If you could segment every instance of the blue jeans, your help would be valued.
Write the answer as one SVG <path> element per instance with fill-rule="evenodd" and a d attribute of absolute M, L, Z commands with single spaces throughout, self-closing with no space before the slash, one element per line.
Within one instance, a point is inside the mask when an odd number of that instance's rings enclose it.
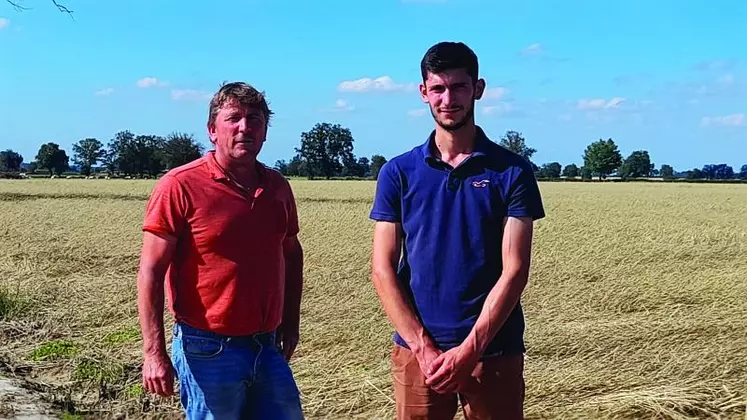
<path fill-rule="evenodd" d="M 290 367 L 275 345 L 275 334 L 261 334 L 243 337 L 227 337 L 178 323 L 173 326 L 172 361 L 178 377 L 181 402 L 188 420 L 205 419 L 303 419 L 299 392 Z"/>

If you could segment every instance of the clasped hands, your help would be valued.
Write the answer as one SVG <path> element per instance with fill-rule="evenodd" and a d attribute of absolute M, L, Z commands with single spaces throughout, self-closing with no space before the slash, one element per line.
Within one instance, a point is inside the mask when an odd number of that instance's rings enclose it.
<path fill-rule="evenodd" d="M 468 390 L 470 386 L 475 384 L 475 379 L 472 374 L 479 360 L 479 355 L 461 346 L 456 347 L 444 352 L 434 347 L 430 346 L 415 354 L 420 367 L 426 378 L 426 384 L 438 393 L 445 394 Z"/>

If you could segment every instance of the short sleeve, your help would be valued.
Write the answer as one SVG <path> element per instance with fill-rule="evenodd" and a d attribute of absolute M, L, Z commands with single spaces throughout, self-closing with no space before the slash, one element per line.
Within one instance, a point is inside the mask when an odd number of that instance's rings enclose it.
<path fill-rule="evenodd" d="M 508 211 L 507 215 L 513 217 L 531 217 L 534 221 L 545 217 L 545 213 L 542 199 L 537 180 L 531 168 L 527 165 L 520 168 L 518 174 L 511 187 L 508 199 Z"/>
<path fill-rule="evenodd" d="M 287 186 L 287 192 L 286 209 L 288 217 L 288 221 L 286 233 L 286 237 L 291 237 L 297 235 L 300 230 L 299 221 L 296 202 L 295 197 L 290 185 L 286 180 Z"/>
<path fill-rule="evenodd" d="M 182 187 L 176 178 L 172 175 L 166 174 L 157 182 L 150 196 L 146 206 L 144 220 L 142 229 L 149 232 L 174 236 L 178 237 L 185 224 L 187 202 Z"/>
<path fill-rule="evenodd" d="M 396 222 L 401 222 L 402 217 L 401 212 L 401 182 L 394 163 L 391 160 L 383 165 L 378 175 L 373 205 L 372 209 L 370 213 L 370 218 L 377 221 Z"/>

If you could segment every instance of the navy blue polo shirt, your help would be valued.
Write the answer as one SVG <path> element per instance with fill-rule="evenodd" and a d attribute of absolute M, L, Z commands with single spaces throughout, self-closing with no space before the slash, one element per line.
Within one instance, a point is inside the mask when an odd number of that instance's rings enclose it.
<path fill-rule="evenodd" d="M 401 223 L 404 234 L 402 257 L 396 273 L 399 281 L 414 305 L 417 316 L 438 347 L 444 351 L 460 345 L 471 331 L 481 311 L 486 297 L 497 282 L 502 271 L 501 245 L 503 219 L 508 216 L 530 217 L 536 220 L 545 216 L 541 195 L 532 167 L 526 159 L 488 139 L 483 130 L 478 127 L 474 152 L 454 169 L 432 154 L 435 130 L 424 143 L 388 161 L 379 173 L 374 201 L 370 216 L 373 220 Z M 519 302 L 486 350 L 485 355 L 524 353 L 524 315 Z M 395 332 L 394 342 L 407 347 L 401 337 Z"/>

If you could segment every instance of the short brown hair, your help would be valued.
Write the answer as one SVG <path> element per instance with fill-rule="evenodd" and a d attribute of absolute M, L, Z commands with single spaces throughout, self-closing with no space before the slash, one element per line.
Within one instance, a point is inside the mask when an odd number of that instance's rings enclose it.
<path fill-rule="evenodd" d="M 262 112 L 268 125 L 273 114 L 267 103 L 264 92 L 260 92 L 250 84 L 243 82 L 232 82 L 228 83 L 223 83 L 219 89 L 214 95 L 210 102 L 209 111 L 208 126 L 214 124 L 216 116 L 219 111 L 224 104 L 235 101 L 242 106 L 258 109 Z"/>

